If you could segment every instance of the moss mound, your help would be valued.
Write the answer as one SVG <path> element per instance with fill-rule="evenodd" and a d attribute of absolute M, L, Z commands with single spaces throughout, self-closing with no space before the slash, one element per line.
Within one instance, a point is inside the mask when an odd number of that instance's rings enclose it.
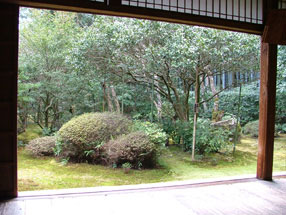
<path fill-rule="evenodd" d="M 59 139 L 61 143 L 59 152 L 59 156 L 63 158 L 68 158 L 72 161 L 79 162 L 89 161 L 90 162 L 95 162 L 98 157 L 97 150 L 101 144 L 105 143 L 111 139 L 123 134 L 127 134 L 130 129 L 131 121 L 124 116 L 120 114 L 116 113 L 104 112 L 106 113 L 89 113 L 81 115 L 72 119 L 68 122 L 62 126 L 58 133 Z"/>
<path fill-rule="evenodd" d="M 136 169 L 143 168 L 150 168 L 156 165 L 157 150 L 155 144 L 151 142 L 148 136 L 142 131 L 134 132 L 127 135 L 123 135 L 114 140 L 111 140 L 103 146 L 104 158 L 104 162 L 109 165 L 120 167 L 125 163 L 130 163 L 132 167 Z"/>
<path fill-rule="evenodd" d="M 54 154 L 54 150 L 56 142 L 56 137 L 52 136 L 46 136 L 48 137 L 43 137 L 37 138 L 29 142 L 26 147 L 27 151 L 34 156 L 53 156 Z"/>

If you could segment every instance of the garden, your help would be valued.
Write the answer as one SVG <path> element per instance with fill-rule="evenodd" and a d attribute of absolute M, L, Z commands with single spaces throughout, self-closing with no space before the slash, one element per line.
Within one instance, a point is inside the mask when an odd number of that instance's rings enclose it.
<path fill-rule="evenodd" d="M 18 163 L 19 191 L 135 184 L 244 175 L 256 173 L 259 102 L 259 37 L 245 34 L 189 26 L 142 20 L 22 8 L 20 20 L 18 111 Z M 286 51 L 285 47 L 279 47 L 277 85 L 274 171 L 286 171 L 286 84 Z"/>

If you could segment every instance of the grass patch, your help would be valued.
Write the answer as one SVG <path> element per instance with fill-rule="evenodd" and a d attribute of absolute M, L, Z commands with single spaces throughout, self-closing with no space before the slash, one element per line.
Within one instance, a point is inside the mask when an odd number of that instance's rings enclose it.
<path fill-rule="evenodd" d="M 171 146 L 163 152 L 159 160 L 161 167 L 157 169 L 136 170 L 132 170 L 126 175 L 122 169 L 115 169 L 98 165 L 83 164 L 69 164 L 64 166 L 53 158 L 44 157 L 38 158 L 33 158 L 23 149 L 19 149 L 19 167 L 18 171 L 19 179 L 19 191 L 50 189 L 58 189 L 82 187 L 108 186 L 134 184 L 162 182 L 168 181 L 194 179 L 211 178 L 249 174 L 256 174 L 257 144 L 257 139 L 251 138 L 243 138 L 241 143 L 237 145 L 237 149 L 235 155 L 229 154 L 213 154 L 203 157 L 197 157 L 197 162 L 191 162 L 191 155 L 187 152 L 183 152 L 178 146 Z M 286 171 L 286 137 L 285 135 L 275 139 L 274 171 Z"/>

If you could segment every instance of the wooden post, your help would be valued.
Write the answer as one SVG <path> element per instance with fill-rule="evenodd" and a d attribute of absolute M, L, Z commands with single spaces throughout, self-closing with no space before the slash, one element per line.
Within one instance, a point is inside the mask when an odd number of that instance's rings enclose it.
<path fill-rule="evenodd" d="M 0 3 L 0 27 L 1 31 L 0 38 L 0 113 L 1 117 L 0 124 L 0 197 L 17 197 L 17 87 L 18 55 L 18 25 L 19 7 L 20 6 Z"/>
<path fill-rule="evenodd" d="M 277 45 L 266 43 L 261 42 L 261 65 L 260 88 L 260 93 L 259 116 L 259 127 L 258 150 L 257 173 L 257 179 L 272 180 L 273 155 L 274 145 L 275 114 L 276 85 L 277 61 Z"/>

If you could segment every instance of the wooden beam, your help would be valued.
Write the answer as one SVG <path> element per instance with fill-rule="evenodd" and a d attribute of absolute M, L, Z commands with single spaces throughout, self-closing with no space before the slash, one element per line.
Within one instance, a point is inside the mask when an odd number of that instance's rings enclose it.
<path fill-rule="evenodd" d="M 263 21 L 265 26 L 268 16 L 269 12 L 273 9 L 278 9 L 278 0 L 263 0 Z"/>
<path fill-rule="evenodd" d="M 257 24 L 212 17 L 190 14 L 155 9 L 139 7 L 134 7 L 122 5 L 118 3 L 118 0 L 108 0 L 109 4 L 101 2 L 90 1 L 76 0 L 0 0 L 0 2 L 7 2 L 23 6 L 47 9 L 60 10 L 106 15 L 136 18 L 170 22 L 182 24 L 202 26 L 203 27 L 208 27 L 220 29 L 254 34 L 262 35 L 264 27 L 264 24 Z"/>
<path fill-rule="evenodd" d="M 271 10 L 267 17 L 268 17 L 267 20 L 264 30 L 262 38 L 262 41 L 265 43 L 276 44 L 282 45 L 286 45 L 286 10 L 281 10 L 275 9 L 277 10 Z"/>
<path fill-rule="evenodd" d="M 19 9 L 18 5 L 0 3 L 0 27 L 1 31 L 0 38 L 0 114 L 1 118 L 0 123 L 0 191 L 0 197 L 17 197 L 17 88 L 18 56 L 18 31 Z"/>
<path fill-rule="evenodd" d="M 261 66 L 260 89 L 260 93 L 259 116 L 259 129 L 258 150 L 257 173 L 257 178 L 265 180 L 272 180 L 273 155 L 274 143 L 275 114 L 276 87 L 277 60 L 277 45 L 266 43 L 261 42 Z"/>

